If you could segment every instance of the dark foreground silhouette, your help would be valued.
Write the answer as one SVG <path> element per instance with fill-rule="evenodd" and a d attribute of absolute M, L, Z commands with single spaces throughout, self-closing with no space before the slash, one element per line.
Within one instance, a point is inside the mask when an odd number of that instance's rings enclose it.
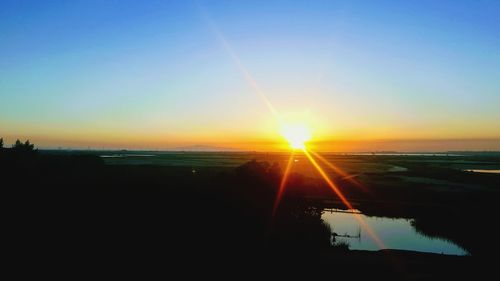
<path fill-rule="evenodd" d="M 3 238 L 11 249 L 9 258 L 14 264 L 40 271 L 61 274 L 70 271 L 73 277 L 103 269 L 108 272 L 127 273 L 138 267 L 142 277 L 154 269 L 166 275 L 181 274 L 185 277 L 197 275 L 231 277 L 235 279 L 272 275 L 318 277 L 361 279 L 365 277 L 380 277 L 397 280 L 444 279 L 482 276 L 491 270 L 491 260 L 486 249 L 457 234 L 454 241 L 469 246 L 468 250 L 478 255 L 459 257 L 399 251 L 350 251 L 341 246 L 331 246 L 331 229 L 321 221 L 322 207 L 309 199 L 317 197 L 335 197 L 329 189 L 320 185 L 309 186 L 301 175 L 292 173 L 275 218 L 271 217 L 272 210 L 282 173 L 280 165 L 252 161 L 228 172 L 203 176 L 183 167 L 127 166 L 107 166 L 97 156 L 77 154 L 44 154 L 37 151 L 28 143 L 19 142 L 13 149 L 0 148 L 0 162 L 2 187 L 7 192 L 5 216 L 7 221 L 5 231 L 9 238 Z M 397 211 L 403 214 L 417 215 L 419 229 L 425 233 L 430 214 L 411 207 L 398 206 Z M 365 203 L 364 213 L 391 212 L 396 208 Z M 467 217 L 453 217 L 446 221 L 454 222 L 452 228 L 457 232 L 455 223 L 467 223 Z"/>

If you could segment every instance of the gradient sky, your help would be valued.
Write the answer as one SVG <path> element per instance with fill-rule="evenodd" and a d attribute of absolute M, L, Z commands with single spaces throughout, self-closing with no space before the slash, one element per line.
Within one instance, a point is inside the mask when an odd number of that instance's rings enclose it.
<path fill-rule="evenodd" d="M 274 106 L 285 119 L 305 121 L 313 128 L 316 143 L 322 150 L 361 150 L 382 149 L 395 150 L 500 149 L 500 1 L 123 1 L 11 1 L 0 1 L 0 134 L 10 143 L 16 138 L 28 138 L 43 147 L 89 147 L 168 148 L 198 144 L 249 149 L 275 149 L 280 141 L 276 120 L 245 77 L 233 55 L 250 74 Z"/>

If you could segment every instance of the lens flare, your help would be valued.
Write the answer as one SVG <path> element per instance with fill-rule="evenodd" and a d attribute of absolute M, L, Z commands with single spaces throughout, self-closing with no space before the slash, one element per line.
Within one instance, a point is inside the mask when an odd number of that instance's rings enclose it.
<path fill-rule="evenodd" d="M 327 184 L 332 190 L 339 198 L 349 210 L 354 210 L 353 206 L 340 190 L 329 177 L 323 169 L 311 155 L 307 149 L 303 149 L 304 153 L 319 173 L 323 178 Z M 367 233 L 373 241 L 377 244 L 380 249 L 384 249 L 387 248 L 383 242 L 367 223 L 366 223 L 359 213 L 353 212 L 354 218 L 358 221 L 360 225 Z"/>
<path fill-rule="evenodd" d="M 276 215 L 277 210 L 285 189 L 293 162 L 294 158 L 294 152 L 293 150 L 290 156 L 284 173 L 282 177 L 277 195 L 275 201 L 273 208 L 273 209 L 271 220 L 272 218 L 273 220 Z"/>
<path fill-rule="evenodd" d="M 362 183 L 356 180 L 355 177 L 357 175 L 350 175 L 345 172 L 338 167 L 336 166 L 318 153 L 311 150 L 308 151 L 311 153 L 327 166 L 336 173 L 341 176 L 343 180 L 347 180 L 348 181 L 365 192 L 370 193 L 371 193 L 371 191 L 365 187 Z"/>

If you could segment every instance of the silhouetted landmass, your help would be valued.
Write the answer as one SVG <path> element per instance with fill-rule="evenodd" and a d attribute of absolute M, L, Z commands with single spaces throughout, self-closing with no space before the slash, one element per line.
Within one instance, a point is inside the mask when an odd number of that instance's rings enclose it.
<path fill-rule="evenodd" d="M 48 262 L 70 267 L 85 261 L 99 264 L 136 263 L 164 264 L 170 270 L 178 270 L 185 265 L 194 270 L 202 268 L 220 273 L 236 270 L 255 273 L 269 270 L 282 276 L 292 275 L 296 272 L 307 272 L 309 277 L 318 275 L 360 277 L 381 274 L 387 279 L 419 279 L 460 277 L 485 271 L 488 257 L 496 252 L 491 245 L 481 240 L 483 233 L 476 233 L 484 228 L 488 229 L 485 235 L 498 236 L 486 223 L 493 224 L 497 213 L 494 206 L 498 199 L 498 189 L 492 188 L 500 181 L 496 175 L 475 175 L 433 166 L 431 170 L 415 162 L 409 171 L 393 173 L 395 180 L 382 179 L 383 175 L 373 175 L 365 183 L 371 192 L 363 192 L 350 182 L 339 177 L 334 180 L 342 191 L 366 215 L 415 218 L 414 227 L 423 233 L 452 240 L 468 250 L 473 256 L 457 257 L 401 251 L 383 251 L 379 252 L 349 251 L 346 244 L 331 245 L 331 229 L 321 219 L 322 208 L 335 206 L 335 195 L 326 185 L 297 173 L 291 174 L 284 194 L 275 217 L 270 217 L 283 171 L 279 164 L 257 161 L 250 161 L 234 169 L 201 173 L 187 167 L 107 165 L 96 155 L 81 153 L 40 153 L 31 143 L 18 141 L 13 147 L 0 149 L 0 168 L 5 189 L 14 194 L 8 198 L 7 218 L 16 250 L 13 258 L 23 258 L 27 255 L 41 264 Z M 431 178 L 458 178 L 464 182 L 484 181 L 492 189 L 446 191 L 414 187 L 409 183 L 405 189 L 398 177 L 411 176 L 422 174 Z M 402 158 L 382 158 L 396 164 Z"/>

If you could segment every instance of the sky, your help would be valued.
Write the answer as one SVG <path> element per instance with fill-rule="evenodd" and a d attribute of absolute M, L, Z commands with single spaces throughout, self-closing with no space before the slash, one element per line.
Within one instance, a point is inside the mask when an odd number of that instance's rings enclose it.
<path fill-rule="evenodd" d="M 500 1 L 177 1 L 121 1 L 102 0 L 42 1 L 2 0 L 0 4 L 0 135 L 10 144 L 17 138 L 28 138 L 40 147 L 168 149 L 193 145 L 208 145 L 249 150 L 271 150 L 283 148 L 279 128 L 282 120 L 307 124 L 313 135 L 310 145 L 319 150 L 343 151 L 398 150 L 404 151 L 441 150 L 500 150 Z M 267 105 L 266 99 L 279 115 L 281 122 Z"/>

